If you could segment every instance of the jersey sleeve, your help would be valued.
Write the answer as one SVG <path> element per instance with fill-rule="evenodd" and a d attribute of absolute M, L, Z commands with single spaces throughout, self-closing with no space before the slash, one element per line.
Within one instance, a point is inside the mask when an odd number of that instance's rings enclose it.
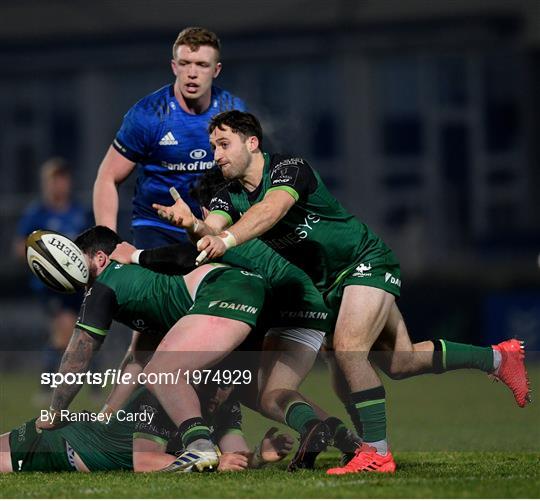
<path fill-rule="evenodd" d="M 79 316 L 76 323 L 76 327 L 83 330 L 96 339 L 103 341 L 108 333 L 118 305 L 115 292 L 109 287 L 97 281 L 87 290 L 80 309 Z"/>
<path fill-rule="evenodd" d="M 228 222 L 230 226 L 241 217 L 239 213 L 234 206 L 231 198 L 227 188 L 222 188 L 224 189 L 219 190 L 216 194 L 210 201 L 208 209 L 209 209 L 210 213 L 217 214 L 223 216 Z"/>
<path fill-rule="evenodd" d="M 152 148 L 152 136 L 150 130 L 149 114 L 147 113 L 137 105 L 134 105 L 125 116 L 122 124 L 113 142 L 113 147 L 124 157 L 134 162 L 138 162 L 148 157 L 149 153 Z"/>
<path fill-rule="evenodd" d="M 133 439 L 142 438 L 156 442 L 167 446 L 167 443 L 175 436 L 177 429 L 155 396 L 148 391 L 144 391 L 140 397 L 136 411 L 139 415 L 139 419 L 136 423 L 133 435 Z"/>
<path fill-rule="evenodd" d="M 159 273 L 172 274 L 186 274 L 192 271 L 196 268 L 195 262 L 198 252 L 193 245 L 186 243 L 180 243 L 151 249 L 146 249 L 142 251 L 139 257 L 139 264 L 144 267 Z"/>
<path fill-rule="evenodd" d="M 238 401 L 227 402 L 220 407 L 214 420 L 214 437 L 216 441 L 219 441 L 224 435 L 232 433 L 237 434 L 243 434 L 242 429 L 242 414 L 240 404 Z"/>
<path fill-rule="evenodd" d="M 297 201 L 305 198 L 316 189 L 317 181 L 315 176 L 310 166 L 306 160 L 299 157 L 284 156 L 276 158 L 270 167 L 270 187 L 267 189 L 267 193 L 276 190 L 283 190 L 287 192 Z"/>

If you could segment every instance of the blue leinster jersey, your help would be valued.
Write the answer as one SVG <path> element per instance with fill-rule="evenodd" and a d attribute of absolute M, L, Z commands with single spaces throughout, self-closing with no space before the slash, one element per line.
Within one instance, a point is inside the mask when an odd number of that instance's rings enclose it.
<path fill-rule="evenodd" d="M 234 109 L 245 111 L 245 104 L 238 98 L 226 91 L 212 86 L 211 105 L 207 111 L 198 115 L 186 113 L 180 106 L 174 95 L 173 84 L 162 88 L 140 100 L 128 111 L 113 143 L 113 147 L 122 155 L 132 161 L 138 163 L 138 174 L 135 194 L 133 201 L 133 226 L 154 226 L 181 231 L 185 231 L 170 225 L 159 217 L 152 207 L 152 202 L 170 206 L 173 201 L 168 190 L 171 186 L 175 187 L 197 216 L 201 216 L 198 204 L 189 196 L 190 189 L 204 172 L 214 167 L 213 153 L 210 146 L 207 129 L 210 119 L 218 113 Z"/>

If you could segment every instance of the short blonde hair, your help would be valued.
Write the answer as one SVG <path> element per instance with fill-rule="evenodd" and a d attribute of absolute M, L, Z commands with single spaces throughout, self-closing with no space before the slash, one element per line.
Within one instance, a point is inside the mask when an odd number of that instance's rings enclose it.
<path fill-rule="evenodd" d="M 172 53 L 175 60 L 176 56 L 177 50 L 180 45 L 187 45 L 192 51 L 196 51 L 202 46 L 209 46 L 215 48 L 218 54 L 218 61 L 220 56 L 221 46 L 220 41 L 216 34 L 211 31 L 201 27 L 188 27 L 181 31 L 173 45 Z"/>
<path fill-rule="evenodd" d="M 42 181 L 49 179 L 56 176 L 64 176 L 69 177 L 71 174 L 70 170 L 70 166 L 66 159 L 59 157 L 52 157 L 44 162 L 41 167 L 40 172 Z"/>

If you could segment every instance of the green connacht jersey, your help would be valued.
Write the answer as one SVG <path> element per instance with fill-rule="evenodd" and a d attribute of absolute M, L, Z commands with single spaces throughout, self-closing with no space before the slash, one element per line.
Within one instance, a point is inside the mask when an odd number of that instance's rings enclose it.
<path fill-rule="evenodd" d="M 35 428 L 35 418 L 10 432 L 10 442 L 12 466 L 14 472 L 37 471 L 75 471 L 73 452 L 78 454 L 86 467 L 91 471 L 133 470 L 133 439 L 141 438 L 153 441 L 163 446 L 163 450 L 171 454 L 181 449 L 180 439 L 177 434 L 177 428 L 171 420 L 156 398 L 146 388 L 138 388 L 124 407 L 113 415 L 109 422 L 99 422 L 93 418 L 87 421 L 82 421 L 83 411 L 76 413 L 78 420 L 58 429 L 37 432 Z M 227 433 L 242 433 L 242 416 L 239 402 L 231 397 L 212 414 L 207 414 L 207 400 L 201 400 L 205 417 L 212 427 L 213 440 L 217 441 Z"/>
<path fill-rule="evenodd" d="M 267 192 L 275 190 L 285 190 L 297 201 L 285 216 L 272 228 L 259 238 L 289 261 L 305 271 L 311 278 L 319 290 L 326 291 L 346 271 L 353 268 L 362 257 L 378 247 L 390 252 L 383 242 L 364 224 L 348 212 L 343 207 L 330 193 L 319 176 L 303 158 L 277 154 L 269 155 L 264 152 L 265 162 L 262 180 L 256 190 L 249 192 L 238 182 L 230 183 L 216 194 L 210 204 L 210 210 L 227 218 L 231 224 L 235 222 L 253 205 L 263 200 Z"/>
<path fill-rule="evenodd" d="M 125 265 L 111 261 L 87 291 L 81 307 L 76 327 L 89 333 L 93 337 L 102 341 L 107 334 L 113 320 L 117 321 L 142 333 L 162 337 L 184 316 L 196 314 L 228 318 L 241 321 L 254 327 L 262 309 L 266 291 L 266 283 L 261 276 L 231 266 L 216 264 L 203 278 L 197 288 L 194 299 L 191 297 L 182 276 L 162 274 L 137 265 Z"/>
<path fill-rule="evenodd" d="M 87 291 L 82 305 L 76 326 L 94 336 L 105 336 L 114 320 L 141 332 L 165 334 L 181 317 L 185 315 L 193 303 L 182 276 L 175 276 L 160 274 L 136 265 L 122 265 L 112 260 Z"/>

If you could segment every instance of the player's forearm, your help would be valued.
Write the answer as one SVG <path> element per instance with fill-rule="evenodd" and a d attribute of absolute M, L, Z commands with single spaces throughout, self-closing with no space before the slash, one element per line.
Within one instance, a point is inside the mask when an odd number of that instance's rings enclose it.
<path fill-rule="evenodd" d="M 184 274 L 188 273 L 194 269 L 194 265 L 193 258 L 188 256 L 183 252 L 184 246 L 181 244 L 173 244 L 175 245 L 166 246 L 153 249 L 142 250 L 138 257 L 138 264 L 159 273 L 180 274 Z"/>
<path fill-rule="evenodd" d="M 198 240 L 207 235 L 216 235 L 222 230 L 216 229 L 209 225 L 204 221 L 194 217 L 194 223 L 192 228 L 188 229 L 188 234 L 192 242 L 195 244 Z"/>
<path fill-rule="evenodd" d="M 168 466 L 176 459 L 175 456 L 162 452 L 152 452 L 147 451 L 143 452 L 133 452 L 133 467 L 135 472 L 149 472 L 158 471 Z"/>
<path fill-rule="evenodd" d="M 130 382 L 125 384 L 116 383 L 101 411 L 105 413 L 113 413 L 122 408 L 124 404 L 135 390 L 139 387 L 132 382 L 137 381 L 138 375 L 143 371 L 143 365 L 136 361 L 132 360 L 121 365 L 119 369 L 123 375 L 126 374 L 131 374 Z"/>
<path fill-rule="evenodd" d="M 254 205 L 242 216 L 240 220 L 227 229 L 234 237 L 237 245 L 261 236 L 269 230 L 282 219 L 287 212 L 288 208 L 281 207 L 272 205 L 267 202 L 263 201 Z"/>
<path fill-rule="evenodd" d="M 79 329 L 75 329 L 69 344 L 63 356 L 58 372 L 62 374 L 72 373 L 77 374 L 86 372 L 88 368 L 94 353 L 99 347 L 100 343 L 85 332 Z M 68 384 L 64 383 L 54 389 L 51 401 L 51 409 L 58 411 L 68 408 L 80 389 L 81 384 Z"/>
<path fill-rule="evenodd" d="M 118 190 L 114 180 L 104 177 L 98 176 L 94 185 L 93 198 L 93 208 L 96 225 L 101 225 L 106 226 L 116 231 L 119 200 Z"/>

